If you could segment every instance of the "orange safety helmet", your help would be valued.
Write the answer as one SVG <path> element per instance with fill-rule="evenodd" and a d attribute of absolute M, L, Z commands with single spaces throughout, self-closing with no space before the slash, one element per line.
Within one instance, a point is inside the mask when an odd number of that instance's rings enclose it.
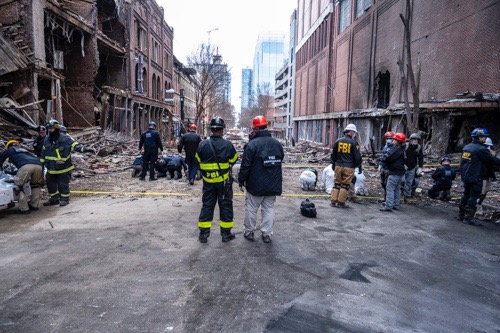
<path fill-rule="evenodd" d="M 253 119 L 253 123 L 252 128 L 263 127 L 261 126 L 266 126 L 269 124 L 264 116 L 257 116 Z"/>
<path fill-rule="evenodd" d="M 197 130 L 198 129 L 196 125 L 194 124 L 192 124 L 189 126 L 189 130 Z"/>
<path fill-rule="evenodd" d="M 394 137 L 395 140 L 402 143 L 406 142 L 406 135 L 403 133 L 399 132 L 395 134 Z"/>
<path fill-rule="evenodd" d="M 385 133 L 384 136 L 386 138 L 394 138 L 395 134 L 394 132 L 390 131 L 389 131 Z"/>

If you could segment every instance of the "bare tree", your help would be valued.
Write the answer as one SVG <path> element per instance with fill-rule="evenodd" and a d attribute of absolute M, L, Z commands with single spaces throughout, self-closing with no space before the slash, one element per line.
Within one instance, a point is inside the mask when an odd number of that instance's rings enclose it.
<path fill-rule="evenodd" d="M 411 45 L 411 28 L 414 4 L 414 0 L 406 0 L 406 8 L 405 15 L 401 14 L 400 15 L 404 28 L 404 39 L 402 53 L 397 62 L 401 78 L 401 84 L 405 106 L 407 123 L 407 126 L 410 132 L 417 132 L 419 129 L 419 117 L 420 113 L 419 108 L 419 95 L 420 79 L 421 65 L 419 60 L 417 60 L 417 64 L 416 73 L 414 72 L 412 60 Z M 413 101 L 413 113 L 410 105 L 408 91 L 409 87 L 411 89 Z"/>
<path fill-rule="evenodd" d="M 274 99 L 272 95 L 269 83 L 265 83 L 257 87 L 256 97 L 253 99 L 255 102 L 252 106 L 248 108 L 241 114 L 240 123 L 240 127 L 246 127 L 250 128 L 252 123 L 253 118 L 259 115 L 265 116 L 268 110 L 273 107 Z"/>
<path fill-rule="evenodd" d="M 210 44 L 206 44 L 202 43 L 199 47 L 198 50 L 193 52 L 187 59 L 189 66 L 196 69 L 197 73 L 197 78 L 194 83 L 195 89 L 196 112 L 195 117 L 195 122 L 199 127 L 202 121 L 207 114 L 207 109 L 210 105 L 210 98 L 216 97 L 216 90 L 221 81 L 222 82 L 224 73 L 220 71 L 220 66 L 217 65 L 216 60 L 220 58 L 218 54 L 217 49 Z M 205 133 L 205 127 L 201 130 Z"/>

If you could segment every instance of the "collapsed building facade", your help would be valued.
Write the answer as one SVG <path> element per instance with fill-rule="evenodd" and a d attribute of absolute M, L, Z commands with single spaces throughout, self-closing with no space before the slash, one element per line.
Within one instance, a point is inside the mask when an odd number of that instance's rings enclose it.
<path fill-rule="evenodd" d="M 470 133 L 474 127 L 485 127 L 492 131 L 494 143 L 500 139 L 499 121 L 500 101 L 499 51 L 500 3 L 495 0 L 481 0 L 477 1 L 457 0 L 443 2 L 395 0 L 325 0 L 321 1 L 299 0 L 297 11 L 297 38 L 295 68 L 294 119 L 294 140 L 309 141 L 331 147 L 348 123 L 356 124 L 359 131 L 358 139 L 364 147 L 373 146 L 380 149 L 384 132 L 388 130 L 409 132 L 404 104 L 404 92 L 398 60 L 403 61 L 407 58 L 404 46 L 406 36 L 401 15 L 407 14 L 408 4 L 412 4 L 410 15 L 410 26 L 412 65 L 419 76 L 419 128 L 423 133 L 423 138 L 436 155 L 458 151 L 470 138 Z M 413 107 L 411 90 L 409 104 Z"/>
<path fill-rule="evenodd" d="M 115 130 L 125 134 L 136 136 L 147 128 L 149 121 L 155 121 L 163 138 L 168 139 L 173 135 L 173 121 L 175 92 L 173 88 L 174 80 L 173 29 L 164 21 L 164 9 L 154 1 L 100 0 L 89 1 L 45 0 L 0 1 L 0 53 L 0 92 L 2 99 L 2 110 L 21 116 L 30 127 L 46 123 L 47 119 L 55 118 L 67 126 L 76 127 L 98 126 Z"/>

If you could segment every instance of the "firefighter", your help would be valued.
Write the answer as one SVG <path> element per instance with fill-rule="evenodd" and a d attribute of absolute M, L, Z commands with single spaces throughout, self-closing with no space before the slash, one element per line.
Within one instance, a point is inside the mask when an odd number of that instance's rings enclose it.
<path fill-rule="evenodd" d="M 386 143 L 385 145 L 382 149 L 381 155 L 381 159 L 385 158 L 390 152 L 393 149 L 394 145 L 394 137 L 395 133 L 391 131 L 389 131 L 384 134 L 384 138 L 386 139 Z M 385 194 L 387 182 L 389 174 L 389 171 L 386 163 L 381 160 L 379 163 L 379 168 L 381 184 L 383 188 Z"/>
<path fill-rule="evenodd" d="M 74 168 L 71 158 L 72 151 L 81 152 L 91 152 L 96 153 L 93 149 L 85 147 L 77 141 L 73 141 L 67 136 L 60 134 L 60 125 L 59 121 L 51 119 L 46 127 L 49 133 L 43 142 L 43 146 L 40 160 L 47 169 L 46 180 L 48 191 L 50 197 L 48 201 L 44 202 L 43 206 L 57 205 L 64 206 L 69 203 L 70 189 L 69 185 L 70 177 L 70 173 Z"/>
<path fill-rule="evenodd" d="M 38 131 L 39 135 L 34 139 L 33 144 L 33 148 L 36 156 L 39 157 L 41 156 L 41 152 L 43 147 L 43 142 L 47 134 L 47 131 L 45 126 L 40 125 Z"/>
<path fill-rule="evenodd" d="M 155 129 L 156 125 L 155 122 L 151 121 L 147 130 L 143 132 L 140 139 L 139 146 L 139 151 L 141 151 L 144 145 L 144 150 L 142 170 L 139 180 L 144 181 L 149 168 L 150 176 L 149 180 L 154 181 L 158 179 L 155 176 L 155 164 L 158 159 L 158 148 L 162 154 L 163 150 L 163 147 L 159 133 Z"/>
<path fill-rule="evenodd" d="M 441 166 L 434 171 L 431 176 L 434 180 L 434 184 L 428 191 L 428 195 L 430 198 L 448 201 L 451 200 L 451 195 L 450 191 L 452 183 L 456 176 L 456 172 L 450 165 L 451 161 L 449 157 L 445 156 L 441 161 Z"/>
<path fill-rule="evenodd" d="M 357 132 L 357 127 L 353 124 L 348 124 L 344 130 L 344 136 L 336 141 L 333 147 L 331 157 L 332 166 L 334 167 L 335 176 L 334 177 L 334 187 L 332 191 L 330 206 L 344 208 L 348 207 L 346 202 L 351 184 L 354 174 L 355 168 L 361 167 L 362 159 L 358 145 L 354 138 Z"/>
<path fill-rule="evenodd" d="M 212 134 L 208 140 L 205 140 L 200 143 L 196 154 L 196 158 L 199 163 L 203 181 L 202 207 L 199 217 L 198 227 L 200 231 L 198 240 L 202 243 L 206 243 L 210 234 L 210 230 L 213 218 L 215 206 L 218 202 L 219 207 L 220 227 L 223 242 L 227 242 L 235 238 L 235 234 L 230 232 L 234 225 L 233 216 L 233 202 L 232 177 L 230 173 L 231 165 L 237 161 L 238 155 L 233 145 L 227 140 L 222 137 L 225 126 L 224 120 L 216 116 L 210 121 L 210 129 Z"/>
<path fill-rule="evenodd" d="M 419 142 L 420 138 L 420 134 L 416 133 L 412 133 L 410 136 L 410 141 L 404 146 L 405 154 L 405 161 L 406 169 L 404 180 L 404 202 L 408 203 L 412 197 L 414 192 L 414 188 L 413 185 L 416 177 L 421 177 L 423 174 L 422 170 L 423 164 L 423 150 Z"/>
<path fill-rule="evenodd" d="M 500 159 L 492 155 L 485 144 L 486 140 L 489 135 L 488 130 L 484 128 L 477 128 L 472 131 L 471 136 L 473 141 L 465 146 L 462 151 L 461 162 L 460 166 L 461 172 L 461 177 L 464 187 L 464 191 L 459 206 L 459 214 L 457 218 L 465 224 L 477 226 L 481 226 L 481 223 L 474 218 L 477 203 L 480 199 L 483 187 L 483 181 L 488 179 L 488 169 L 500 166 Z"/>
<path fill-rule="evenodd" d="M 20 191 L 19 196 L 19 209 L 18 213 L 23 214 L 29 214 L 31 210 L 35 211 L 38 210 L 40 191 L 40 187 L 43 186 L 43 168 L 42 164 L 38 158 L 20 146 L 19 140 L 9 140 L 6 145 L 6 150 L 0 154 L 0 170 L 4 162 L 7 158 L 18 170 L 15 177 L 14 183 L 18 186 Z"/>
<path fill-rule="evenodd" d="M 188 167 L 188 174 L 189 184 L 193 186 L 199 167 L 198 161 L 197 161 L 195 156 L 199 145 L 202 140 L 200 136 L 196 132 L 198 127 L 194 124 L 189 125 L 189 132 L 183 135 L 178 145 L 178 154 L 182 153 L 183 147 L 185 151 L 185 161 Z"/>

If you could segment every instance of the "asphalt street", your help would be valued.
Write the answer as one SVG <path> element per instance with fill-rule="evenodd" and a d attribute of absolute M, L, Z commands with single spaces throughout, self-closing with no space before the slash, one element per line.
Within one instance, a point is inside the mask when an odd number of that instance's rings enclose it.
<path fill-rule="evenodd" d="M 249 242 L 241 235 L 244 212 L 244 196 L 235 197 L 235 218 L 237 238 L 230 243 L 221 243 L 218 221 L 213 224 L 209 242 L 203 245 L 197 241 L 197 222 L 201 201 L 199 197 L 163 197 L 89 196 L 74 197 L 67 207 L 45 207 L 27 216 L 16 215 L 13 210 L 0 212 L 0 332 L 321 332 L 500 332 L 500 248 L 499 226 L 491 223 L 478 227 L 465 225 L 452 218 L 458 210 L 449 211 L 442 207 L 422 207 L 403 205 L 401 211 L 389 213 L 380 212 L 376 203 L 352 204 L 349 209 L 331 208 L 326 198 L 312 198 L 318 209 L 317 219 L 300 216 L 300 203 L 305 197 L 279 197 L 276 206 L 276 221 L 272 244 L 263 243 L 258 232 L 255 242 Z"/>

